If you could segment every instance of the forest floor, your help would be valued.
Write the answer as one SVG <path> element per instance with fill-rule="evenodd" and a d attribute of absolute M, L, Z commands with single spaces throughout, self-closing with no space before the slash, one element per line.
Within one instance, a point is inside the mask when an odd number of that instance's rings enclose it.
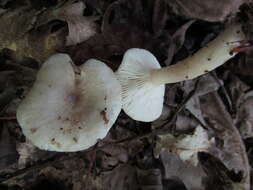
<path fill-rule="evenodd" d="M 115 0 L 1 0 L 0 5 L 0 169 L 0 190 L 37 190 L 41 189 L 72 190 L 160 190 L 164 189 L 173 190 L 249 190 L 253 188 L 250 184 L 252 176 L 253 140 L 253 52 L 250 46 L 219 68 L 196 79 L 174 84 L 166 85 L 163 113 L 155 122 L 141 122 L 133 120 L 122 111 L 106 137 L 91 148 L 79 152 L 67 153 L 39 150 L 24 135 L 16 119 L 16 109 L 35 81 L 37 71 L 48 57 L 58 52 L 68 53 L 77 66 L 92 58 L 99 59 L 116 71 L 120 64 L 125 51 L 131 48 L 140 48 L 147 49 L 155 55 L 162 67 L 173 64 L 193 54 L 217 36 L 225 27 L 239 22 L 243 27 L 247 40 L 251 40 L 253 33 L 253 3 L 245 0 L 204 1 L 198 0 Z"/>

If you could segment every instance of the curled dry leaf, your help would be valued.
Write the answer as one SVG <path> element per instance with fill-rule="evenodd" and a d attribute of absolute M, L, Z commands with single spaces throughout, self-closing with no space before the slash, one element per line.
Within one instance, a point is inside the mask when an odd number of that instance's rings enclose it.
<path fill-rule="evenodd" d="M 182 89 L 186 92 L 184 93 L 189 94 L 191 90 L 193 90 L 196 83 L 198 81 L 197 89 L 196 90 L 192 98 L 188 101 L 186 105 L 186 109 L 197 118 L 199 122 L 201 122 L 202 125 L 206 125 L 200 106 L 199 97 L 213 91 L 217 91 L 223 83 L 224 82 L 220 81 L 219 84 L 211 74 L 206 74 L 198 79 L 186 81 L 182 86 Z"/>
<path fill-rule="evenodd" d="M 180 27 L 172 36 L 171 44 L 170 45 L 167 52 L 168 52 L 167 59 L 165 61 L 166 65 L 170 65 L 173 57 L 176 52 L 177 54 L 177 52 L 182 46 L 184 44 L 186 32 L 189 27 L 196 21 L 194 20 L 190 20 L 192 21 L 189 21 Z"/>
<path fill-rule="evenodd" d="M 227 90 L 230 95 L 234 111 L 237 114 L 233 117 L 233 121 L 238 129 L 243 139 L 250 138 L 248 137 L 253 137 L 253 113 L 252 109 L 253 103 L 253 92 L 248 85 L 247 85 L 237 77 L 231 74 L 227 76 L 225 86 Z"/>
<path fill-rule="evenodd" d="M 146 190 L 163 190 L 162 175 L 160 169 L 151 169 L 145 170 L 137 169 L 137 175 L 138 181 L 140 185 L 141 189 Z"/>
<path fill-rule="evenodd" d="M 135 167 L 131 166 L 132 165 L 124 164 L 126 165 L 122 165 L 109 172 L 103 172 L 102 175 L 103 186 L 105 190 L 130 190 L 128 189 L 134 190 L 138 190 L 139 188 L 137 178 L 137 173 Z"/>
<path fill-rule="evenodd" d="M 237 120 L 237 125 L 239 128 L 240 133 L 243 139 L 244 139 L 248 138 L 253 137 L 253 108 L 252 110 L 253 104 L 253 96 L 246 98 L 241 104 L 238 111 Z"/>
<path fill-rule="evenodd" d="M 64 47 L 66 42 L 69 45 L 76 44 L 86 40 L 97 33 L 98 29 L 95 23 L 96 17 L 86 17 L 82 16 L 85 6 L 83 2 L 80 1 L 75 3 L 69 2 L 57 8 L 46 9 L 45 11 L 39 11 L 25 7 L 9 12 L 0 17 L 0 28 L 2 28 L 0 36 L 0 50 L 6 48 L 16 52 L 14 53 L 18 59 L 22 59 L 24 57 L 29 57 L 39 61 L 44 61 L 46 58 L 55 53 Z M 67 33 L 66 22 L 68 25 L 68 31 Z"/>
<path fill-rule="evenodd" d="M 104 15 L 102 22 L 102 34 L 98 34 L 90 38 L 84 42 L 79 44 L 75 46 L 69 46 L 66 50 L 71 56 L 76 63 L 81 64 L 85 61 L 91 57 L 98 58 L 96 59 L 106 60 L 108 64 L 113 60 L 118 64 L 121 62 L 115 58 L 118 56 L 123 54 L 127 49 L 139 47 L 140 48 L 144 48 L 152 51 L 156 54 L 158 58 L 165 54 L 166 54 L 163 46 L 169 42 L 163 39 L 159 39 L 158 37 L 151 33 L 152 28 L 148 24 L 150 21 L 145 13 L 149 11 L 150 6 L 146 6 L 142 4 L 142 1 L 138 0 L 137 1 L 131 0 L 127 1 L 123 0 L 124 1 L 117 1 L 111 4 L 107 9 Z M 109 65 L 116 71 L 118 65 Z"/>
<path fill-rule="evenodd" d="M 4 126 L 1 122 L 0 125 L 1 128 L 0 133 L 0 166 L 0 170 L 5 169 L 9 166 L 17 161 L 18 157 L 18 156 L 15 145 L 12 138 L 11 137 L 8 130 L 6 126 Z"/>
<path fill-rule="evenodd" d="M 249 190 L 250 186 L 250 170 L 249 163 L 246 151 L 240 135 L 238 131 L 234 125 L 231 117 L 226 110 L 224 105 L 216 92 L 212 92 L 204 96 L 201 96 L 200 100 L 201 104 L 201 109 L 206 121 L 210 127 L 214 130 L 214 134 L 217 142 L 216 147 L 221 150 L 213 154 L 217 157 L 224 162 L 223 163 L 229 170 L 233 170 L 236 173 L 242 173 L 242 179 L 239 183 L 243 186 L 245 190 Z"/>
<path fill-rule="evenodd" d="M 96 189 L 100 189 L 101 187 L 100 179 L 99 176 L 96 180 L 90 176 L 86 175 L 85 174 L 85 169 L 83 160 L 78 158 L 73 158 L 73 159 L 65 161 L 56 167 L 49 166 L 44 168 L 38 172 L 38 176 L 36 180 L 36 181 L 40 181 L 40 178 L 47 180 L 56 181 L 60 181 L 63 187 L 66 187 L 64 188 L 59 188 L 65 190 L 68 190 L 66 189 L 80 190 L 85 189 L 90 190 L 94 188 Z"/>
<path fill-rule="evenodd" d="M 77 16 L 68 20 L 68 23 L 69 33 L 67 37 L 67 40 L 66 45 L 75 45 L 82 42 L 87 40 L 91 37 L 95 35 L 98 31 L 98 27 L 96 23 L 94 21 L 98 19 L 95 17 L 90 17 L 86 18 L 81 16 Z"/>
<path fill-rule="evenodd" d="M 34 158 L 34 155 L 36 155 L 36 147 L 30 143 L 28 142 L 25 143 L 21 143 L 17 145 L 17 150 L 19 154 L 19 158 L 18 163 L 20 169 L 25 168 L 28 162 L 29 163 L 31 161 L 35 161 L 38 159 Z"/>
<path fill-rule="evenodd" d="M 243 184 L 239 183 L 242 179 L 242 173 L 236 173 L 232 170 L 228 170 L 224 164 L 217 158 L 209 154 L 204 152 L 199 152 L 198 155 L 201 165 L 208 177 L 205 181 L 205 189 L 208 190 L 216 189 L 229 190 L 246 190 L 243 186 Z"/>
<path fill-rule="evenodd" d="M 51 156 L 55 155 L 55 153 L 51 153 L 44 151 L 40 150 L 34 146 L 31 142 L 27 141 L 23 143 L 18 143 L 17 146 L 17 152 L 19 153 L 18 166 L 19 169 L 23 169 L 24 168 L 28 165 L 38 161 L 44 160 L 51 157 Z"/>
<path fill-rule="evenodd" d="M 186 187 L 187 190 L 200 190 L 204 189 L 203 182 L 206 177 L 206 175 L 204 171 L 199 165 L 195 167 L 184 162 L 177 156 L 170 153 L 164 152 L 160 154 L 160 159 L 164 168 L 164 178 L 167 179 L 173 179 L 178 181 L 182 181 Z"/>
<path fill-rule="evenodd" d="M 181 159 L 190 163 L 195 166 L 199 163 L 198 162 L 197 153 L 201 151 L 208 151 L 208 150 L 214 143 L 214 138 L 210 139 L 209 140 L 208 135 L 206 131 L 200 126 L 197 126 L 193 135 L 186 135 L 185 137 L 179 136 L 180 137 L 175 137 L 170 134 L 164 135 L 159 135 L 160 140 L 158 141 L 154 150 L 154 153 L 156 157 L 158 157 L 160 153 L 164 151 L 171 152 L 177 154 L 180 158 Z"/>
<path fill-rule="evenodd" d="M 166 0 L 168 4 L 173 10 L 176 14 L 183 16 L 204 20 L 212 22 L 220 21 L 224 21 L 228 16 L 235 14 L 238 10 L 240 5 L 247 1 L 245 0 L 226 0 L 220 1 L 212 0 L 208 1 L 196 0 L 191 1 L 185 0 L 180 0 L 172 1 Z"/>
<path fill-rule="evenodd" d="M 71 1 L 67 3 L 66 3 L 62 6 L 54 10 L 49 9 L 41 14 L 38 19 L 36 25 L 40 26 L 41 25 L 48 23 L 54 20 L 59 20 L 67 22 L 68 26 L 68 35 L 66 39 L 66 45 L 74 45 L 79 43 L 88 39 L 94 35 L 98 32 L 98 25 L 94 22 L 99 18 L 94 16 L 87 17 L 83 16 L 84 9 L 86 8 L 85 4 L 81 1 L 75 2 L 71 2 Z"/>
<path fill-rule="evenodd" d="M 0 42 L 1 40 L 0 50 L 6 48 L 11 50 L 15 52 L 15 60 L 23 60 L 24 57 L 32 58 L 38 61 L 43 61 L 49 56 L 56 52 L 56 50 L 61 48 L 65 43 L 65 35 L 66 31 L 63 28 L 59 30 L 54 31 L 53 28 L 59 24 L 58 21 L 47 24 L 30 31 L 29 27 L 28 29 L 30 32 L 25 31 L 15 33 L 23 28 L 15 30 L 15 27 L 19 28 L 18 27 L 23 24 L 22 21 L 18 22 L 16 21 L 17 17 L 20 17 L 19 14 L 14 14 L 9 18 L 3 16 L 0 18 L 9 22 L 0 22 L 2 26 L 0 26 L 2 28 L 9 28 L 6 26 L 10 23 L 15 23 L 14 31 L 11 38 L 6 38 L 5 34 L 0 34 Z M 28 15 L 29 17 L 33 17 L 33 15 Z M 22 12 L 21 14 L 27 14 Z"/>
<path fill-rule="evenodd" d="M 125 162 L 127 162 L 128 158 L 128 154 L 127 150 L 123 147 L 119 145 L 107 145 L 109 146 L 105 146 L 102 150 L 107 154 L 113 156 L 111 157 L 116 157 L 118 161 Z"/>
<path fill-rule="evenodd" d="M 153 32 L 157 35 L 161 34 L 161 33 L 163 30 L 165 28 L 168 15 L 167 14 L 167 8 L 165 0 L 155 0 L 154 2 L 154 6 L 152 20 L 152 24 Z"/>

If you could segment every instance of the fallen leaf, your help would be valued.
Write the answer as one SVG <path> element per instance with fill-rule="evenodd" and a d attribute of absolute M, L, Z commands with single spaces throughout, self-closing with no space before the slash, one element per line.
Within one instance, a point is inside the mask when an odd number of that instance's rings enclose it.
<path fill-rule="evenodd" d="M 107 9 L 104 15 L 102 22 L 102 34 L 98 34 L 90 38 L 84 42 L 79 44 L 75 46 L 69 46 L 65 51 L 70 54 L 76 64 L 81 64 L 91 57 L 99 59 L 104 61 L 110 65 L 114 70 L 116 70 L 121 61 L 121 56 L 127 49 L 132 48 L 142 48 L 147 49 L 153 52 L 158 58 L 163 56 L 165 49 L 163 48 L 168 41 L 159 38 L 151 33 L 151 26 L 147 23 L 149 23 L 148 17 L 145 13 L 150 11 L 148 6 L 143 5 L 142 1 L 139 0 L 135 1 L 132 0 L 128 1 L 122 0 L 124 1 L 117 1 L 111 4 Z M 113 64 L 109 64 L 113 61 Z M 120 59 L 115 59 L 118 57 Z"/>
<path fill-rule="evenodd" d="M 185 187 L 185 189 L 190 190 L 200 190 L 204 189 L 203 183 L 206 177 L 206 175 L 204 171 L 199 165 L 195 167 L 195 166 L 189 164 L 184 162 L 177 156 L 170 153 L 164 152 L 160 154 L 160 159 L 162 164 L 164 168 L 164 178 L 168 180 L 169 179 L 175 181 L 175 179 L 183 190 L 184 188 L 182 187 L 184 183 Z M 180 185 L 180 181 L 183 184 Z"/>
<path fill-rule="evenodd" d="M 27 165 L 31 165 L 31 164 L 36 162 L 39 161 L 45 160 L 50 157 L 56 154 L 53 152 L 49 153 L 48 151 L 44 151 L 37 148 L 30 142 L 27 140 L 26 142 L 22 143 L 18 143 L 17 146 L 17 152 L 19 153 L 18 168 L 21 169 L 25 168 Z"/>
<path fill-rule="evenodd" d="M 242 180 L 242 173 L 235 173 L 232 169 L 232 171 L 227 169 L 225 165 L 217 158 L 207 153 L 203 152 L 199 152 L 198 155 L 201 165 L 203 168 L 208 177 L 205 181 L 205 189 L 208 190 L 216 189 L 229 190 L 245 190 L 245 189 L 241 183 L 237 183 Z"/>
<path fill-rule="evenodd" d="M 126 162 L 127 162 L 128 158 L 128 154 L 127 149 L 122 146 L 118 145 L 107 145 L 109 146 L 104 146 L 106 147 L 102 148 L 102 151 L 109 155 L 113 156 L 111 157 L 115 157 L 119 160 L 117 161 Z"/>
<path fill-rule="evenodd" d="M 137 178 L 141 189 L 146 190 L 163 190 L 162 175 L 160 169 L 147 169 L 145 170 L 141 169 L 137 169 Z"/>
<path fill-rule="evenodd" d="M 16 162 L 18 158 L 18 154 L 16 150 L 15 143 L 10 135 L 8 130 L 6 126 L 4 126 L 1 122 L 0 124 L 1 128 L 0 133 L 1 134 L 0 137 L 0 170 L 5 169 L 7 169 L 10 165 L 15 163 Z"/>
<path fill-rule="evenodd" d="M 183 83 L 182 88 L 187 96 L 194 88 L 195 87 L 195 83 L 198 81 L 197 89 L 196 90 L 193 96 L 187 103 L 185 107 L 185 108 L 193 114 L 198 120 L 201 124 L 205 126 L 206 124 L 202 114 L 201 108 L 200 107 L 199 96 L 201 96 L 213 91 L 217 91 L 223 84 L 223 83 L 220 79 L 219 83 L 217 82 L 211 74 L 207 74 L 203 76 L 202 75 L 199 79 L 191 80 L 187 81 Z"/>
<path fill-rule="evenodd" d="M 249 163 L 246 151 L 240 135 L 233 122 L 231 117 L 227 111 L 223 103 L 220 98 L 216 92 L 212 92 L 200 97 L 201 107 L 202 112 L 207 123 L 211 131 L 212 128 L 215 137 L 216 143 L 216 147 L 221 151 L 217 151 L 214 155 L 221 160 L 226 167 L 230 170 L 232 170 L 236 173 L 242 172 L 242 177 L 241 184 L 245 189 L 249 190 L 250 178 L 250 170 Z"/>
<path fill-rule="evenodd" d="M 153 7 L 154 5 L 152 20 L 152 25 L 153 31 L 157 36 L 161 34 L 164 29 L 165 28 L 168 15 L 167 12 L 167 8 L 165 0 L 155 0 Z"/>
<path fill-rule="evenodd" d="M 201 151 L 208 151 L 208 150 L 214 143 L 214 139 L 209 139 L 207 133 L 201 126 L 197 126 L 195 130 L 193 135 L 187 135 L 183 137 L 182 136 L 176 137 L 170 134 L 164 135 L 159 135 L 159 139 L 154 150 L 155 157 L 158 157 L 160 153 L 165 151 L 169 152 L 173 152 L 173 153 L 178 155 L 183 161 L 190 163 L 195 166 L 197 166 L 198 162 L 197 153 Z"/>
<path fill-rule="evenodd" d="M 53 21 L 53 20 L 57 20 L 66 21 L 68 25 L 68 35 L 66 38 L 66 45 L 75 45 L 79 43 L 88 39 L 98 33 L 98 25 L 94 22 L 99 19 L 97 18 L 99 17 L 92 16 L 86 17 L 88 16 L 83 16 L 83 13 L 86 7 L 84 3 L 85 2 L 80 1 L 74 2 L 76 1 L 71 1 L 69 2 L 64 4 L 64 5 L 52 10 L 49 9 L 45 11 L 40 15 L 39 16 L 36 23 L 37 26 L 40 26 Z"/>
<path fill-rule="evenodd" d="M 67 46 L 71 45 L 75 45 L 82 42 L 87 40 L 91 37 L 95 35 L 98 31 L 98 27 L 96 23 L 95 22 L 97 19 L 97 17 L 89 17 L 87 18 L 79 16 L 77 16 L 68 20 L 68 23 L 69 33 L 66 40 L 67 40 L 66 44 Z"/>
<path fill-rule="evenodd" d="M 0 49 L 2 49 L 6 48 L 11 50 L 16 53 L 12 53 L 17 57 L 15 59 L 19 61 L 23 60 L 25 56 L 26 57 L 32 58 L 38 61 L 43 61 L 53 54 L 59 49 L 63 47 L 65 43 L 65 36 L 66 31 L 64 27 L 59 27 L 60 24 L 57 20 L 56 22 L 52 22 L 39 27 L 33 30 L 31 30 L 28 34 L 25 30 L 23 35 L 22 33 L 22 36 L 15 36 L 11 39 L 10 40 L 6 39 L 4 35 L 0 37 L 1 44 Z M 15 22 L 18 28 L 18 25 L 23 24 Z M 58 29 L 55 31 L 54 27 Z M 14 15 L 17 17 L 20 15 Z M 12 19 L 15 20 L 15 17 Z"/>
<path fill-rule="evenodd" d="M 81 1 L 76 2 L 70 1 L 56 8 L 52 8 L 41 11 L 35 10 L 28 7 L 24 7 L 3 15 L 0 19 L 0 26 L 2 29 L 0 36 L 0 50 L 6 48 L 14 51 L 17 58 L 22 60 L 25 57 L 29 57 L 39 61 L 43 61 L 48 57 L 63 48 L 66 44 L 70 45 L 79 43 L 89 38 L 97 33 L 98 29 L 96 22 L 97 17 L 86 17 L 82 15 L 86 5 Z M 68 29 L 68 36 L 67 33 L 67 27 Z"/>
<path fill-rule="evenodd" d="M 243 139 L 244 139 L 248 138 L 253 137 L 253 109 L 252 111 L 253 103 L 253 96 L 251 97 L 249 97 L 246 99 L 240 104 L 238 112 L 236 121 L 237 125 L 239 128 L 240 133 Z"/>
<path fill-rule="evenodd" d="M 177 116 L 176 123 L 176 130 L 180 132 L 183 131 L 181 132 L 191 131 L 199 124 L 197 120 L 196 122 L 196 119 L 190 115 L 185 113 L 185 111 L 181 111 Z"/>
<path fill-rule="evenodd" d="M 185 39 L 185 35 L 187 30 L 195 21 L 196 20 L 193 20 L 189 21 L 177 29 L 177 31 L 172 35 L 171 40 L 170 47 L 169 45 L 167 59 L 165 61 L 166 65 L 170 65 L 173 57 L 182 46 L 184 43 Z"/>
<path fill-rule="evenodd" d="M 132 165 L 124 164 L 126 165 L 122 165 L 109 172 L 103 172 L 102 174 L 103 186 L 105 190 L 138 190 L 139 188 L 138 182 L 137 179 L 137 173 L 135 167 L 131 166 Z"/>
<path fill-rule="evenodd" d="M 235 14 L 238 10 L 240 5 L 241 5 L 247 1 L 245 0 L 227 0 L 219 1 L 213 0 L 209 1 L 195 0 L 191 1 L 183 0 L 170 1 L 168 0 L 166 1 L 176 14 L 179 15 L 208 21 L 212 22 L 223 21 L 229 16 Z"/>

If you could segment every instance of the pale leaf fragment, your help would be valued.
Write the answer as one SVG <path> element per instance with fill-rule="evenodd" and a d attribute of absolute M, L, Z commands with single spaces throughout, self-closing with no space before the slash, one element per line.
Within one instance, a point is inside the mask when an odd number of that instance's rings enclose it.
<path fill-rule="evenodd" d="M 214 144 L 214 138 L 209 139 L 207 132 L 199 125 L 196 128 L 193 135 L 187 135 L 183 137 L 182 136 L 176 137 L 170 134 L 164 135 L 159 135 L 160 139 L 157 144 L 154 151 L 155 156 L 158 157 L 160 153 L 166 151 L 171 152 L 179 156 L 181 160 L 188 162 L 195 166 L 197 166 L 198 162 L 197 153 L 201 151 L 201 152 L 206 151 Z"/>
<path fill-rule="evenodd" d="M 92 17 L 74 16 L 73 17 L 68 19 L 68 22 L 69 34 L 66 39 L 67 40 L 66 44 L 67 46 L 72 45 L 74 45 L 82 42 L 88 40 L 88 39 L 96 34 L 97 34 L 98 28 L 97 24 L 93 21 L 97 20 L 97 17 Z"/>

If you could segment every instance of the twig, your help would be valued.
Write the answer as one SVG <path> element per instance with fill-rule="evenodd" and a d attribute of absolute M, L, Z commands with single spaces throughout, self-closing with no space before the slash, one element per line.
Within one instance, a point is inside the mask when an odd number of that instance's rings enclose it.
<path fill-rule="evenodd" d="M 0 116 L 0 120 L 16 120 L 16 116 Z"/>

